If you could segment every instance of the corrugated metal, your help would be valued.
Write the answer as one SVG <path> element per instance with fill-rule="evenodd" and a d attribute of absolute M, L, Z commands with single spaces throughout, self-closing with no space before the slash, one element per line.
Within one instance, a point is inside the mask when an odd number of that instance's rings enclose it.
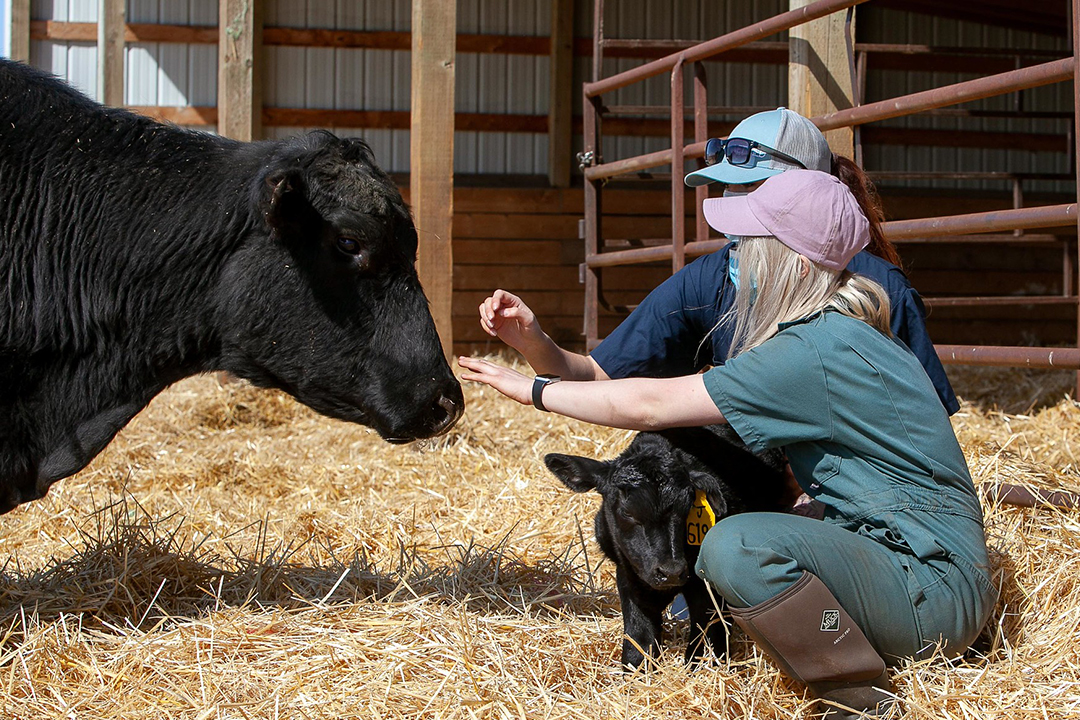
<path fill-rule="evenodd" d="M 788 0 L 748 0 L 724 3 L 707 0 L 670 0 L 666 2 L 632 0 L 608 2 L 605 9 L 604 30 L 606 38 L 705 40 L 788 11 Z M 708 79 L 708 101 L 710 106 L 778 106 L 786 104 L 787 86 L 787 66 L 767 66 L 738 63 L 711 64 L 707 65 Z M 617 91 L 603 99 L 607 105 L 668 105 L 670 101 L 670 76 L 662 75 Z M 660 150 L 670 146 L 670 140 L 662 137 L 643 138 L 623 137 L 604 144 L 604 160 L 612 160 Z M 642 62 L 634 59 L 604 59 L 603 70 L 605 76 L 633 68 Z M 580 63 L 578 83 L 591 78 L 591 60 Z M 592 19 L 590 14 L 585 28 L 591 33 Z M 786 32 L 769 40 L 785 40 Z M 686 83 L 688 99 L 690 86 Z"/>
<path fill-rule="evenodd" d="M 75 86 L 92 97 L 96 96 L 97 88 L 96 68 L 97 56 L 96 46 L 91 43 L 33 41 L 31 45 L 31 63 L 57 75 L 64 77 Z M 33 0 L 31 7 L 32 18 L 79 22 L 97 22 L 97 0 Z"/>
<path fill-rule="evenodd" d="M 267 47 L 264 100 L 268 106 L 357 110 L 410 110 L 410 73 L 409 52 L 350 49 Z M 376 30 L 408 30 L 411 23 L 411 1 L 407 0 L 279 0 L 266 3 L 266 23 L 271 26 Z M 391 172 L 407 172 L 409 165 L 409 134 L 406 130 L 338 128 L 339 135 L 363 137 L 371 146 L 379 163 Z M 267 128 L 267 136 L 274 138 L 286 137 L 313 128 Z"/>
<path fill-rule="evenodd" d="M 215 106 L 217 101 L 217 48 L 213 45 L 190 45 L 171 43 L 134 43 L 126 46 L 125 77 L 125 102 L 132 105 L 191 106 Z M 199 26 L 216 25 L 218 14 L 218 0 L 128 0 L 127 7 L 128 23 L 156 23 Z"/>
<path fill-rule="evenodd" d="M 548 59 L 539 57 L 461 53 L 456 60 L 456 108 L 462 112 L 544 115 L 548 112 L 547 83 Z M 455 134 L 455 166 L 458 173 L 545 174 L 547 164 L 547 137 L 535 134 L 459 132 Z M 550 0 L 458 0 L 458 32 L 509 35 L 550 35 Z"/>
<path fill-rule="evenodd" d="M 410 106 L 410 60 L 408 51 L 267 47 L 264 99 L 269 106 L 407 111 Z M 671 38 L 704 40 L 785 11 L 789 0 L 608 0 L 604 31 L 609 38 Z M 215 105 L 217 54 L 216 46 L 141 42 L 127 47 L 125 103 L 141 105 Z M 458 54 L 456 110 L 464 112 L 546 115 L 548 108 L 547 57 Z M 1064 39 L 865 6 L 858 11 L 859 38 L 863 41 L 972 46 L 1056 48 L 1067 54 Z M 868 147 L 865 163 L 870 170 L 1007 170 L 1021 172 L 1069 172 L 1068 154 L 995 149 L 924 148 Z M 373 30 L 409 30 L 412 0 L 267 0 L 268 25 Z M 460 132 L 455 135 L 455 168 L 462 174 L 545 174 L 547 161 L 546 134 Z M 709 105 L 774 106 L 786 104 L 787 67 L 709 63 Z M 550 0 L 458 0 L 459 32 L 547 36 L 550 31 Z M 65 77 L 90 95 L 96 94 L 96 49 L 92 43 L 34 41 L 31 47 L 33 64 Z M 213 25 L 217 22 L 218 0 L 128 0 L 129 21 Z M 918 117 L 891 121 L 883 125 L 1068 134 L 1070 120 L 964 119 Z M 868 79 L 868 101 L 934 87 L 967 78 L 946 70 L 930 73 L 873 71 Z M 409 132 L 405 130 L 342 128 L 338 133 L 365 137 L 382 165 L 393 172 L 409 171 Z M 33 18 L 96 22 L 98 0 L 33 0 Z M 619 91 L 604 99 L 609 104 L 668 105 L 670 80 L 664 76 Z M 1059 84 L 1024 92 L 1023 104 L 1028 109 L 1071 111 L 1071 86 Z M 604 146 L 605 159 L 610 160 L 665 148 L 666 138 L 612 138 Z M 577 36 L 591 35 L 592 2 L 578 0 L 576 23 Z M 1002 190 L 1000 181 L 936 181 L 933 186 Z M 591 78 L 591 57 L 579 58 L 574 74 L 577 84 Z M 609 59 L 604 62 L 605 75 L 633 67 L 641 61 Z M 1002 96 L 966 106 L 984 108 L 1008 108 L 1015 99 Z M 1027 182 L 1025 191 L 1062 190 L 1063 183 Z M 302 128 L 267 128 L 269 137 L 281 137 L 306 130 Z M 580 94 L 575 92 L 575 104 L 580 112 Z"/>
<path fill-rule="evenodd" d="M 135 105 L 215 106 L 216 102 L 217 50 L 215 46 L 162 43 L 132 43 L 125 47 L 125 103 Z M 95 43 L 73 42 L 33 41 L 31 49 L 31 63 L 65 78 L 93 98 L 97 93 L 97 51 Z M 217 24 L 218 0 L 127 0 L 128 22 L 203 25 Z M 98 22 L 98 0 L 33 0 L 31 18 L 78 22 Z"/>
<path fill-rule="evenodd" d="M 1028 48 L 1060 50 L 1062 57 L 1069 54 L 1066 38 L 913 14 L 878 8 L 860 14 L 857 22 L 860 41 L 889 43 L 921 43 L 939 46 L 993 48 Z M 1069 153 L 1037 152 L 1003 149 L 940 148 L 880 146 L 867 149 L 864 166 L 869 170 L 1047 173 L 1070 173 Z M 1062 135 L 1062 148 L 1068 147 L 1067 139 L 1072 127 L 1072 119 L 962 118 L 933 117 L 924 115 L 881 122 L 880 126 L 978 131 L 1000 131 Z M 867 81 L 867 103 L 971 79 L 977 76 L 948 71 L 948 58 L 941 58 L 941 71 L 930 72 L 870 71 Z M 1022 92 L 1021 107 L 1028 110 L 1072 112 L 1073 108 L 1072 86 L 1068 83 L 1058 83 Z M 1003 191 L 1012 189 L 1008 182 L 985 180 L 927 180 L 878 183 L 919 187 L 954 188 Z M 1017 96 L 1013 94 L 967 103 L 958 107 L 967 109 L 1006 110 L 1017 108 Z M 1067 182 L 1043 181 L 1024 181 L 1024 192 L 1070 192 L 1074 186 Z"/>

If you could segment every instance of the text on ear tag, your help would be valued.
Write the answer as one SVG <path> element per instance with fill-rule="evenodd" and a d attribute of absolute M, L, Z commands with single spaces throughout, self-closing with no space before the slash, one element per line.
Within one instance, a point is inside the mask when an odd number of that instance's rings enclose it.
<path fill-rule="evenodd" d="M 696 490 L 694 503 L 686 519 L 687 545 L 700 546 L 707 531 L 717 523 L 715 513 L 707 500 L 705 492 L 701 490 Z"/>

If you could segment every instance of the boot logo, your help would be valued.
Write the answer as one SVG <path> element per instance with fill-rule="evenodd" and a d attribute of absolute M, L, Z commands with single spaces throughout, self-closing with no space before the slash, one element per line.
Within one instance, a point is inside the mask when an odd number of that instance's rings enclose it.
<path fill-rule="evenodd" d="M 823 613 L 820 630 L 823 632 L 838 632 L 840 629 L 840 613 L 838 609 L 826 609 Z"/>

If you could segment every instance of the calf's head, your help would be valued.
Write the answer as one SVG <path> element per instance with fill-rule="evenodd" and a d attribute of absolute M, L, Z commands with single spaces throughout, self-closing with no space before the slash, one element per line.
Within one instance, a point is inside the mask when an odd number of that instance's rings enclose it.
<path fill-rule="evenodd" d="M 229 260 L 217 288 L 218 325 L 221 330 L 225 368 L 260 385 L 278 387 L 325 415 L 368 425 L 390 442 L 405 442 L 442 433 L 455 423 L 465 409 L 461 389 L 445 359 L 415 267 L 418 246 L 416 229 L 398 190 L 384 172 L 377 167 L 369 147 L 361 141 L 319 132 L 278 144 L 251 186 L 251 200 L 260 220 Z"/>
<path fill-rule="evenodd" d="M 645 583 L 657 590 L 669 590 L 686 585 L 691 573 L 686 553 L 686 522 L 698 489 L 704 490 L 717 518 L 727 514 L 727 502 L 713 478 L 689 466 L 674 453 L 669 442 L 660 435 L 641 433 L 623 454 L 611 461 L 599 461 L 585 457 L 554 453 L 544 456 L 545 464 L 568 488 L 576 492 L 597 491 L 603 499 L 595 519 L 597 539 L 605 553 L 616 563 L 624 566 Z"/>

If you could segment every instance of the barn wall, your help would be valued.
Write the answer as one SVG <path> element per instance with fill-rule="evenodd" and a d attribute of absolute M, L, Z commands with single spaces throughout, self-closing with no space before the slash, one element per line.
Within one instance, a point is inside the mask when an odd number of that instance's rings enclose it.
<path fill-rule="evenodd" d="M 561 346 L 578 350 L 584 349 L 582 314 L 584 295 L 578 280 L 578 265 L 583 259 L 583 243 L 578 238 L 578 222 L 583 213 L 583 194 L 576 190 L 465 188 L 455 190 L 453 327 L 456 353 L 490 352 L 502 345 L 485 335 L 478 325 L 477 306 L 495 287 L 504 287 L 522 295 L 542 320 L 545 329 Z M 1031 295 L 1061 294 L 1064 286 L 1064 252 L 1075 262 L 1075 228 L 1057 240 L 1034 246 L 999 244 L 900 244 L 899 249 L 908 278 L 924 297 Z M 933 341 L 944 344 L 1037 345 L 1068 345 L 1076 343 L 1076 306 L 931 307 L 927 323 Z M 642 239 L 663 237 L 669 230 L 670 195 L 664 190 L 610 189 L 604 192 L 605 226 L 611 238 Z M 1007 199 L 978 195 L 887 193 L 883 197 L 887 214 L 897 219 L 999 210 L 1007 206 Z M 633 306 L 670 274 L 670 263 L 604 269 L 604 292 L 609 304 Z M 600 308 L 600 337 L 606 336 L 626 314 Z"/>
<path fill-rule="evenodd" d="M 499 348 L 502 343 L 487 336 L 478 325 L 477 307 L 497 287 L 504 287 L 524 297 L 543 322 L 546 331 L 563 347 L 584 350 L 583 321 L 584 292 L 578 277 L 578 264 L 584 260 L 583 242 L 578 238 L 578 224 L 584 212 L 581 190 L 459 188 L 455 192 L 455 210 L 453 230 L 454 277 L 453 321 L 456 353 L 488 352 Z M 670 221 L 664 214 L 670 206 L 670 195 L 654 191 L 615 190 L 605 195 L 607 226 L 624 238 L 658 237 L 670 229 Z M 613 268 L 604 274 L 606 298 L 613 304 L 635 304 L 670 274 L 670 263 Z M 601 332 L 607 335 L 626 314 L 600 309 Z"/>
<path fill-rule="evenodd" d="M 212 45 L 161 43 L 132 43 L 125 46 L 125 103 L 132 105 L 190 106 L 215 106 L 217 101 L 217 47 Z M 95 44 L 86 42 L 34 40 L 31 44 L 31 63 L 67 79 L 78 88 L 92 97 L 97 97 L 97 49 Z M 127 0 L 127 20 L 133 23 L 157 23 L 200 26 L 216 25 L 218 17 L 218 0 Z M 33 20 L 52 20 L 72 22 L 98 22 L 98 0 L 33 0 L 31 11 Z"/>
<path fill-rule="evenodd" d="M 546 175 L 547 135 L 526 133 L 458 132 L 455 138 L 455 168 L 462 186 L 475 174 L 488 189 L 459 187 L 454 201 L 454 334 L 458 353 L 493 348 L 477 326 L 474 308 L 497 285 L 525 293 L 557 341 L 580 349 L 583 299 L 577 267 L 583 252 L 577 224 L 583 214 L 581 190 L 513 189 L 524 177 Z M 408 51 L 267 47 L 265 101 L 267 106 L 408 111 L 411 78 Z M 1024 249 L 997 245 L 990 247 L 901 247 L 914 285 L 927 296 L 956 292 L 988 295 L 1061 292 L 1061 248 Z M 785 10 L 788 0 L 609 0 L 605 27 L 608 37 L 706 39 Z M 214 106 L 217 94 L 216 46 L 138 43 L 126 47 L 126 104 Z M 547 115 L 547 57 L 460 53 L 458 57 L 456 111 L 463 112 Z M 1075 310 L 1066 307 L 1019 307 L 982 309 L 934 309 L 929 320 L 933 338 L 942 343 L 1071 343 L 1075 337 Z M 966 46 L 1049 48 L 1067 54 L 1065 39 L 872 8 L 859 9 L 859 41 Z M 1069 172 L 1068 153 L 946 147 L 868 146 L 865 159 L 868 170 L 928 170 Z M 269 0 L 268 25 L 373 30 L 408 30 L 412 0 Z M 995 180 L 936 181 L 932 192 L 927 181 L 881 182 L 891 217 L 915 217 L 1008 207 L 1008 186 Z M 786 102 L 787 66 L 709 63 L 710 105 L 775 107 Z M 458 0 L 458 32 L 544 36 L 550 32 L 550 0 Z M 610 238 L 661 238 L 669 235 L 667 192 L 614 189 L 605 189 L 605 235 Z M 33 41 L 32 63 L 65 77 L 92 96 L 96 91 L 96 49 L 93 43 Z M 1059 135 L 1067 148 L 1071 120 L 918 118 L 880 122 L 883 127 L 990 130 Z M 128 0 L 129 22 L 216 25 L 218 0 Z M 973 76 L 945 71 L 923 72 L 870 70 L 866 101 L 956 82 Z M 604 283 L 612 304 L 634 304 L 669 274 L 667 264 L 605 270 Z M 409 130 L 343 128 L 338 133 L 365 137 L 388 170 L 405 174 L 409 164 Z M 34 0 L 33 19 L 96 22 L 97 0 Z M 668 78 L 662 77 L 612 94 L 608 104 L 667 104 Z M 1024 109 L 1071 111 L 1071 84 L 1061 84 L 1024 92 Z M 665 138 L 609 137 L 604 148 L 608 161 L 663 148 Z M 1074 193 L 1073 183 L 1030 181 L 1023 186 L 1031 201 L 1044 192 Z M 591 34 L 592 2 L 578 0 L 576 36 Z M 1006 97 L 966 104 L 967 108 L 1011 108 L 1016 98 Z M 574 71 L 577 86 L 591 75 L 591 58 L 578 57 Z M 606 59 L 605 75 L 635 66 L 640 60 Z M 601 336 L 617 323 L 621 314 L 601 311 Z M 284 137 L 304 128 L 268 128 L 270 137 Z M 574 92 L 576 112 L 580 112 L 580 93 Z"/>
<path fill-rule="evenodd" d="M 264 97 L 267 106 L 408 111 L 411 72 L 408 51 L 267 47 Z M 607 37 L 706 39 L 787 10 L 788 0 L 608 0 L 605 27 Z M 127 47 L 125 101 L 134 105 L 215 105 L 217 52 L 213 46 L 141 43 Z M 547 57 L 462 53 L 458 55 L 456 111 L 545 116 L 548 110 Z M 1065 38 L 904 13 L 870 5 L 859 8 L 857 26 L 860 41 L 998 47 L 1056 49 L 1067 55 Z M 1068 153 L 973 148 L 880 146 L 867 148 L 866 165 L 869 170 L 928 170 L 1069 172 Z M 412 0 L 267 0 L 268 25 L 375 30 L 409 30 Z M 455 139 L 455 170 L 461 174 L 544 176 L 547 171 L 547 134 L 540 133 L 457 132 Z M 786 103 L 786 66 L 709 63 L 710 106 L 773 107 Z M 458 32 L 547 36 L 550 31 L 550 0 L 458 0 Z M 33 41 L 32 62 L 65 77 L 92 95 L 96 92 L 96 49 L 92 43 Z M 1066 148 L 1070 120 L 963 119 L 918 117 L 884 122 L 881 126 L 1028 132 L 1060 135 Z M 213 25 L 217 20 L 217 0 L 128 0 L 129 22 Z M 868 78 L 867 101 L 942 85 L 973 77 L 957 73 L 872 70 Z M 409 171 L 409 130 L 342 128 L 339 133 L 366 137 L 383 165 L 393 172 Z M 89 22 L 97 20 L 97 0 L 33 0 L 33 18 Z M 609 104 L 668 104 L 668 78 L 663 76 L 619 91 L 606 98 Z M 1070 86 L 1060 84 L 1023 92 L 1023 106 L 1030 110 L 1072 110 Z M 616 159 L 664 148 L 663 137 L 614 137 L 605 146 L 605 158 Z M 933 181 L 936 187 L 1008 191 L 1001 181 Z M 591 35 L 592 2 L 578 0 L 576 36 Z M 1016 97 L 1001 97 L 964 105 L 976 109 L 1009 108 Z M 591 76 L 591 58 L 578 57 L 575 68 L 576 86 Z M 627 69 L 641 61 L 609 58 L 604 63 L 605 75 Z M 1036 181 L 1024 184 L 1028 191 L 1066 190 L 1061 182 Z M 305 128 L 267 128 L 269 137 L 283 137 Z M 889 184 L 923 188 L 931 181 L 909 181 Z M 580 93 L 573 94 L 580 113 Z M 784 40 L 786 33 L 768 39 Z"/>

